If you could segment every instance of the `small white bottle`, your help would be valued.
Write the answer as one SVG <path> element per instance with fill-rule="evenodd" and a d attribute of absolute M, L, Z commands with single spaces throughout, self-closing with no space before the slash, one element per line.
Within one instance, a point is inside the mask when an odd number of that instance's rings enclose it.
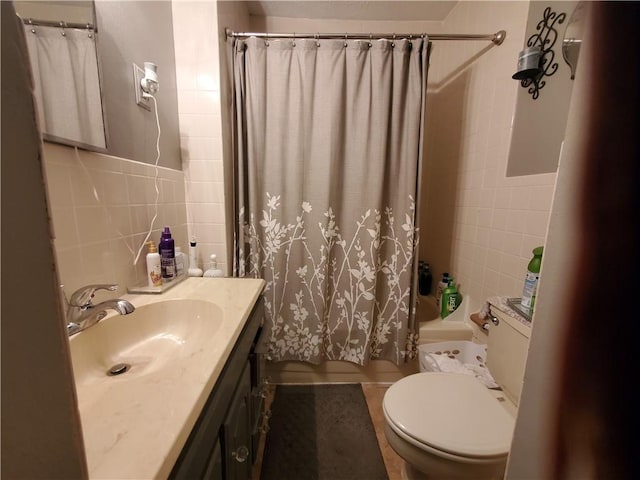
<path fill-rule="evenodd" d="M 224 274 L 222 270 L 217 268 L 217 258 L 216 254 L 211 254 L 210 256 L 211 264 L 211 268 L 207 269 L 204 273 L 203 277 L 224 277 Z"/>
<path fill-rule="evenodd" d="M 146 256 L 147 269 L 148 287 L 158 287 L 162 285 L 161 259 L 156 246 L 152 241 L 147 242 L 148 248 L 148 252 Z"/>
<path fill-rule="evenodd" d="M 183 252 L 182 253 L 181 248 L 176 246 L 175 251 L 176 275 L 179 277 L 184 275 L 185 271 L 185 256 Z"/>

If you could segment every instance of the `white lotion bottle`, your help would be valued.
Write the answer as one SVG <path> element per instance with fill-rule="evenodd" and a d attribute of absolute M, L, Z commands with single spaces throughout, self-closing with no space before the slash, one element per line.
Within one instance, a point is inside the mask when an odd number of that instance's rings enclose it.
<path fill-rule="evenodd" d="M 203 270 L 198 267 L 197 260 L 197 245 L 194 239 L 190 241 L 189 252 L 189 261 L 188 276 L 193 277 L 203 277 Z"/>
<path fill-rule="evenodd" d="M 161 259 L 156 246 L 152 241 L 147 242 L 148 248 L 148 252 L 146 256 L 148 287 L 158 287 L 162 285 Z"/>

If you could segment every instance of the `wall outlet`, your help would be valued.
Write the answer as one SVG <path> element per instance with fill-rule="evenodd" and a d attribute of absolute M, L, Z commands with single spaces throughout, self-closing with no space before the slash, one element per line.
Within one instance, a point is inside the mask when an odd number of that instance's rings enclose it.
<path fill-rule="evenodd" d="M 143 96 L 143 91 L 141 85 L 141 81 L 144 77 L 144 70 L 138 66 L 134 62 L 133 66 L 134 86 L 136 104 L 149 111 L 151 111 L 150 99 Z"/>

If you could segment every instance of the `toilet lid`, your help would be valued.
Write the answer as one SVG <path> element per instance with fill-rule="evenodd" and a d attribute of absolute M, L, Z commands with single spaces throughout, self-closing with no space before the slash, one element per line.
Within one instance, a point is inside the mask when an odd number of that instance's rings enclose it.
<path fill-rule="evenodd" d="M 453 455 L 480 458 L 506 456 L 510 448 L 514 427 L 514 419 L 491 393 L 475 377 L 459 374 L 426 372 L 408 376 L 397 382 L 388 389 L 384 397 L 383 406 L 387 418 L 406 435 L 418 442 Z"/>

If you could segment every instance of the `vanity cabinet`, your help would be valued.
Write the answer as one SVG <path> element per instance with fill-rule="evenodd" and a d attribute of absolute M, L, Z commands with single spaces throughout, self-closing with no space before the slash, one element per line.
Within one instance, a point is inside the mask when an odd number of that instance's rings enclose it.
<path fill-rule="evenodd" d="M 255 459 L 261 431 L 264 403 L 263 398 L 265 384 L 262 365 L 264 356 L 260 351 L 262 328 L 264 314 L 262 297 L 256 303 L 213 389 L 171 473 L 171 479 L 249 480 Z"/>

